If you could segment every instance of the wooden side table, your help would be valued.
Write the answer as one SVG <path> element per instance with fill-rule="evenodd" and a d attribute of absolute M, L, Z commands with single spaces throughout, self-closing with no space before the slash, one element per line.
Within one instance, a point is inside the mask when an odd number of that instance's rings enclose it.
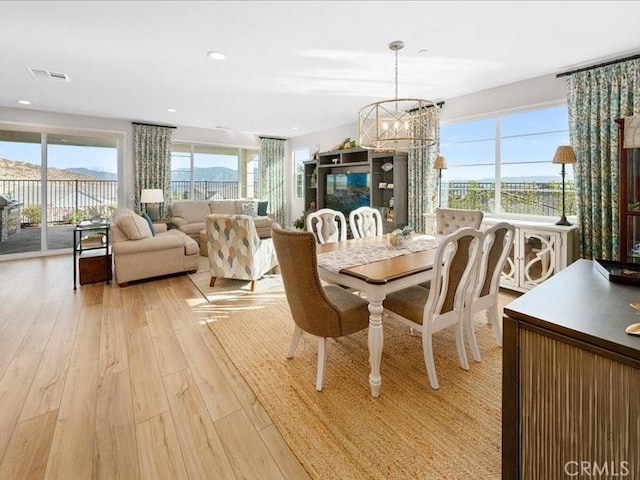
<path fill-rule="evenodd" d="M 73 246 L 74 290 L 77 290 L 78 276 L 78 270 L 80 274 L 80 285 L 102 281 L 109 283 L 112 277 L 112 257 L 109 238 L 110 228 L 110 224 L 108 220 L 102 220 L 100 221 L 88 221 L 82 222 L 75 227 L 73 233 Z"/>

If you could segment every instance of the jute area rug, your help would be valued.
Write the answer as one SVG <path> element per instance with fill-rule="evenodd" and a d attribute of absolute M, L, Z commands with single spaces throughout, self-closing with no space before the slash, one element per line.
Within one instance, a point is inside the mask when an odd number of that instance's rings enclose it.
<path fill-rule="evenodd" d="M 470 371 L 464 371 L 459 367 L 453 334 L 441 331 L 434 338 L 435 361 L 440 383 L 440 390 L 431 389 L 426 375 L 420 336 L 412 336 L 407 328 L 387 318 L 384 323 L 384 347 L 381 369 L 383 380 L 380 398 L 372 398 L 368 382 L 369 366 L 366 330 L 351 336 L 328 341 L 324 391 L 315 391 L 317 343 L 309 336 L 303 336 L 293 359 L 285 359 L 293 329 L 293 321 L 284 295 L 280 292 L 261 301 L 259 294 L 250 307 L 236 309 L 227 316 L 212 318 L 208 325 L 270 415 L 274 423 L 313 479 L 499 479 L 501 467 L 501 351 L 492 338 L 483 313 L 478 314 L 478 338 L 483 358 L 481 363 L 473 362 L 469 351 Z"/>

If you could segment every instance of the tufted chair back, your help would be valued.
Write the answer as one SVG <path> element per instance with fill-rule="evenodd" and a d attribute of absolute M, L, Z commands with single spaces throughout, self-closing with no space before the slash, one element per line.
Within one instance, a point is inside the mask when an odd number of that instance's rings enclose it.
<path fill-rule="evenodd" d="M 447 209 L 443 208 L 436 208 L 435 212 L 436 216 L 436 233 L 442 235 L 448 235 L 453 233 L 459 229 L 465 227 L 472 228 L 479 231 L 483 216 L 483 212 L 479 210 Z"/>

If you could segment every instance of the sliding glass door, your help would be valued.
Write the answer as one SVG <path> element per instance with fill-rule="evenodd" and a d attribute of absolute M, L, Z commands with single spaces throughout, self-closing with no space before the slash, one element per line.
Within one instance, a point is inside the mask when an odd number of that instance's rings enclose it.
<path fill-rule="evenodd" d="M 75 224 L 84 219 L 108 217 L 117 206 L 117 168 L 120 137 L 113 135 L 40 132 L 0 129 L 0 212 L 10 209 L 1 203 L 12 204 L 8 231 L 0 236 L 0 255 L 47 251 L 72 248 L 72 230 Z"/>

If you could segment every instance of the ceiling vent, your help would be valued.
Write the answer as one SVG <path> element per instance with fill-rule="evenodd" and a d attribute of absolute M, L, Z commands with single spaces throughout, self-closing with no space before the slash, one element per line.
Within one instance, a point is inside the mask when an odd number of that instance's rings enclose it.
<path fill-rule="evenodd" d="M 65 73 L 55 72 L 47 70 L 35 68 L 27 67 L 27 69 L 33 77 L 44 78 L 63 81 L 70 82 L 69 75 Z"/>

